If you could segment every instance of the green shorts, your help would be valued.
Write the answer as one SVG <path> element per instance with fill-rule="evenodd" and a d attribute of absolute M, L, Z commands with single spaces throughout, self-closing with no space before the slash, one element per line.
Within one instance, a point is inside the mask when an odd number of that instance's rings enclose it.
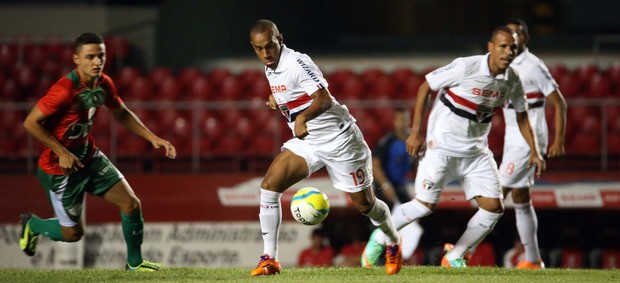
<path fill-rule="evenodd" d="M 41 168 L 37 168 L 37 175 L 47 195 L 61 226 L 70 227 L 76 226 L 80 221 L 82 210 L 85 191 L 93 195 L 101 196 L 121 180 L 125 177 L 122 174 L 110 161 L 104 154 L 97 150 L 94 154 L 90 163 L 82 169 L 70 175 L 51 175 L 44 172 Z"/>

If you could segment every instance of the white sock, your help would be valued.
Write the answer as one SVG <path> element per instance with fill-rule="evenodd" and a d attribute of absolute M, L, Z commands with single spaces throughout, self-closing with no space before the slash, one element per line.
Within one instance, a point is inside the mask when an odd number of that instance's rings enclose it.
<path fill-rule="evenodd" d="M 379 199 L 375 198 L 375 203 L 369 212 L 364 215 L 370 218 L 372 224 L 379 227 L 385 236 L 383 241 L 388 245 L 392 245 L 398 243 L 400 236 L 398 232 L 394 227 L 392 220 L 391 214 L 387 205 L 387 204 Z"/>
<path fill-rule="evenodd" d="M 445 255 L 448 260 L 461 259 L 467 250 L 477 245 L 490 233 L 499 219 L 502 215 L 502 213 L 493 213 L 480 208 L 479 208 L 477 212 L 470 220 L 467 225 L 467 229 L 455 245 L 453 249 Z"/>
<path fill-rule="evenodd" d="M 403 259 L 407 260 L 412 256 L 416 249 L 419 243 L 419 241 L 423 233 L 423 228 L 419 224 L 417 220 L 407 225 L 399 230 L 399 231 L 402 236 L 402 251 Z"/>
<path fill-rule="evenodd" d="M 416 220 L 426 216 L 432 213 L 430 209 L 415 199 L 413 200 L 395 207 L 392 216 L 392 222 L 394 223 L 394 227 L 399 230 Z M 377 233 L 375 238 L 378 243 L 382 244 L 386 243 L 385 235 L 382 233 Z"/>
<path fill-rule="evenodd" d="M 515 203 L 514 205 L 516 220 L 516 224 L 519 236 L 524 248 L 525 254 L 525 260 L 534 263 L 539 261 L 541 257 L 537 240 L 537 225 L 538 227 L 537 217 L 532 204 L 531 201 L 527 203 Z"/>
<path fill-rule="evenodd" d="M 261 188 L 260 192 L 260 212 L 259 216 L 262 235 L 264 243 L 264 254 L 268 254 L 272 258 L 277 259 L 278 255 L 278 244 L 279 228 L 282 220 L 281 215 L 281 193 L 266 190 Z"/>

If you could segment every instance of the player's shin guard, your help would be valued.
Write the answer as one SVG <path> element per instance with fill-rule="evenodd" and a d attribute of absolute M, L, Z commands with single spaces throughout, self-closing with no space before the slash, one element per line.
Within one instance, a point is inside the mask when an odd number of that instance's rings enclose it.
<path fill-rule="evenodd" d="M 399 230 L 411 223 L 432 213 L 433 211 L 419 201 L 415 199 L 395 208 L 392 214 L 393 222 L 397 230 Z"/>
<path fill-rule="evenodd" d="M 260 213 L 259 215 L 262 235 L 264 243 L 264 254 L 268 255 L 273 259 L 277 259 L 279 228 L 282 220 L 281 205 L 281 193 L 276 192 L 263 189 L 261 189 L 260 200 Z"/>
<path fill-rule="evenodd" d="M 525 260 L 531 262 L 539 262 L 541 259 L 537 238 L 537 228 L 538 226 L 537 217 L 531 201 L 526 203 L 514 203 L 517 230 L 524 247 L 525 253 Z"/>
<path fill-rule="evenodd" d="M 31 229 L 35 234 L 39 235 L 39 234 L 54 241 L 66 241 L 61 231 L 61 226 L 57 218 L 45 219 L 40 218 L 37 216 L 33 215 L 31 219 L 29 224 Z"/>
<path fill-rule="evenodd" d="M 464 255 L 471 247 L 475 246 L 485 238 L 492 230 L 499 219 L 502 215 L 502 213 L 493 213 L 480 208 L 479 208 L 477 213 L 471 218 L 467 225 L 467 229 L 455 245 L 451 251 L 447 253 L 445 257 L 449 260 L 454 260 L 462 258 Z"/>
<path fill-rule="evenodd" d="M 375 203 L 369 212 L 364 215 L 369 218 L 373 224 L 379 228 L 387 236 L 385 240 L 387 245 L 398 244 L 399 242 L 399 234 L 393 225 L 389 208 L 386 203 L 378 199 L 375 199 Z"/>
<path fill-rule="evenodd" d="M 143 235 L 144 219 L 143 221 L 141 210 L 138 210 L 128 215 L 121 213 L 121 220 L 122 228 L 127 248 L 127 263 L 131 266 L 139 266 L 143 261 L 141 253 L 141 245 L 143 241 Z"/>

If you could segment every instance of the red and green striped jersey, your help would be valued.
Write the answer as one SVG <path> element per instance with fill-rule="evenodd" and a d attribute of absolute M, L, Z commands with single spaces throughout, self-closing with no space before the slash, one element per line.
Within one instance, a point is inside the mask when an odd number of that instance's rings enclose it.
<path fill-rule="evenodd" d="M 93 90 L 88 88 L 81 82 L 78 72 L 74 70 L 56 82 L 50 89 L 45 96 L 40 99 L 36 105 L 46 117 L 42 124 L 58 141 L 78 158 L 85 165 L 89 162 L 96 148 L 94 140 L 89 134 L 92 125 L 97 111 L 104 104 L 111 109 L 121 107 L 122 101 L 111 78 L 103 73 Z M 47 174 L 62 175 L 63 173 L 59 165 L 58 156 L 49 148 L 45 148 L 38 161 L 39 167 Z"/>

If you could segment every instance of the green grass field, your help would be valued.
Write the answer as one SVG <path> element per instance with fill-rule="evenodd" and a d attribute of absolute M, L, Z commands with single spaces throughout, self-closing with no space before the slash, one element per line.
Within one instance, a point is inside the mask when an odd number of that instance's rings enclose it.
<path fill-rule="evenodd" d="M 494 282 L 620 282 L 620 269 L 612 270 L 585 270 L 548 269 L 536 271 L 526 270 L 514 270 L 502 268 L 486 268 L 480 267 L 464 269 L 448 269 L 432 266 L 419 266 L 415 267 L 406 267 L 396 276 L 386 276 L 383 268 L 366 269 L 358 268 L 286 268 L 281 274 L 274 276 L 249 277 L 250 269 L 231 268 L 227 269 L 169 268 L 159 272 L 149 273 L 127 272 L 120 270 L 89 269 L 64 271 L 58 270 L 40 270 L 8 269 L 0 270 L 0 282 L 51 282 L 58 283 L 81 282 L 228 282 L 287 282 L 322 283 L 363 282 L 449 282 L 453 283 L 464 282 L 474 282 L 479 283 Z"/>

